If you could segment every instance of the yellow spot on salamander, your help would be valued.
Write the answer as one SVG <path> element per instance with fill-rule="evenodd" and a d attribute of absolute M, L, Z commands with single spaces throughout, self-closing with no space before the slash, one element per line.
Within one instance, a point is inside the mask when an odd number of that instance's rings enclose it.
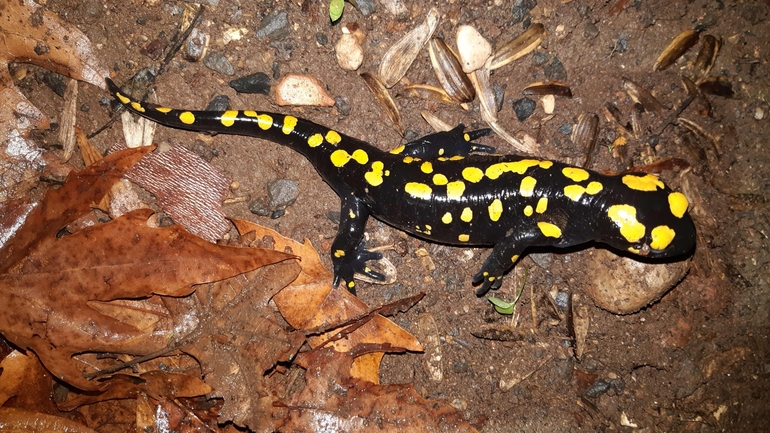
<path fill-rule="evenodd" d="M 367 163 L 369 159 L 368 155 L 365 151 L 361 149 L 357 149 L 352 153 L 351 158 L 360 164 L 363 165 Z"/>
<path fill-rule="evenodd" d="M 243 111 L 244 116 L 248 117 L 257 118 L 257 114 L 256 111 L 252 110 L 247 110 Z"/>
<path fill-rule="evenodd" d="M 496 222 L 500 219 L 503 209 L 502 203 L 500 199 L 494 199 L 488 207 L 488 211 L 491 221 Z"/>
<path fill-rule="evenodd" d="M 644 176 L 626 175 L 622 176 L 622 182 L 631 189 L 641 191 L 655 191 L 659 188 L 664 188 L 663 182 L 658 179 L 658 177 L 652 174 L 648 174 Z"/>
<path fill-rule="evenodd" d="M 628 247 L 627 250 L 632 253 L 636 254 L 640 254 L 641 251 L 639 249 L 632 247 Z"/>
<path fill-rule="evenodd" d="M 536 179 L 530 176 L 527 176 L 522 179 L 519 192 L 521 196 L 526 197 L 530 197 L 533 195 L 536 184 Z"/>
<path fill-rule="evenodd" d="M 663 250 L 670 245 L 673 240 L 675 236 L 675 231 L 669 227 L 664 225 L 660 225 L 652 229 L 651 234 L 651 239 L 650 247 L 654 250 Z"/>
<path fill-rule="evenodd" d="M 273 120 L 271 116 L 267 114 L 260 114 L 256 116 L 258 125 L 261 129 L 266 130 L 270 129 L 273 125 Z"/>
<path fill-rule="evenodd" d="M 539 199 L 535 209 L 536 212 L 540 214 L 544 213 L 547 209 L 548 202 L 548 198 L 544 197 L 543 197 Z"/>
<path fill-rule="evenodd" d="M 324 140 L 323 136 L 319 133 L 315 133 L 317 134 L 314 134 L 308 138 L 308 143 L 311 148 L 314 148 L 322 144 Z"/>
<path fill-rule="evenodd" d="M 538 222 L 537 224 L 540 230 L 544 236 L 549 237 L 558 238 L 562 236 L 561 229 L 555 225 L 551 223 L 545 222 Z"/>
<path fill-rule="evenodd" d="M 353 281 L 351 281 L 347 283 L 348 288 L 352 289 L 353 288 L 355 287 L 355 282 Z"/>
<path fill-rule="evenodd" d="M 286 135 L 288 135 L 292 133 L 297 124 L 298 120 L 297 118 L 293 116 L 288 115 L 284 117 L 284 120 L 282 128 L 282 132 Z"/>
<path fill-rule="evenodd" d="M 473 214 L 472 210 L 468 207 L 465 207 L 462 211 L 460 217 L 461 220 L 465 222 L 471 222 L 473 218 Z"/>
<path fill-rule="evenodd" d="M 538 160 L 525 159 L 513 162 L 504 162 L 493 164 L 486 168 L 485 172 L 486 176 L 493 180 L 498 178 L 503 174 L 507 172 L 513 172 L 519 174 L 523 174 L 531 167 L 537 166 L 542 162 Z"/>
<path fill-rule="evenodd" d="M 511 261 L 514 263 L 519 259 L 519 255 L 514 255 L 511 257 Z"/>
<path fill-rule="evenodd" d="M 569 185 L 564 188 L 564 195 L 574 201 L 578 201 L 585 192 L 585 188 L 579 185 Z"/>
<path fill-rule="evenodd" d="M 449 198 L 458 199 L 462 197 L 465 189 L 465 184 L 461 181 L 453 181 L 446 184 L 447 192 L 447 197 Z"/>
<path fill-rule="evenodd" d="M 581 168 L 573 167 L 565 167 L 562 171 L 563 175 L 568 178 L 576 182 L 580 182 L 589 178 L 589 172 Z"/>
<path fill-rule="evenodd" d="M 538 164 L 540 168 L 545 169 L 549 169 L 553 164 L 553 162 L 551 161 L 540 161 L 540 163 Z M 517 255 L 516 257 L 518 257 Z"/>
<path fill-rule="evenodd" d="M 471 141 L 470 135 L 468 133 L 464 133 L 463 136 L 464 140 L 467 142 Z"/>
<path fill-rule="evenodd" d="M 420 168 L 422 172 L 428 174 L 432 173 L 433 169 L 432 164 L 430 161 L 427 161 L 423 163 Z"/>
<path fill-rule="evenodd" d="M 326 135 L 325 137 L 327 142 L 328 142 L 333 145 L 337 145 L 342 139 L 340 135 L 340 134 L 333 130 L 329 130 Z"/>
<path fill-rule="evenodd" d="M 633 206 L 627 205 L 613 205 L 608 209 L 607 213 L 609 217 L 616 225 L 619 229 L 622 236 L 629 242 L 637 242 L 643 237 L 646 231 L 646 227 L 638 221 L 636 217 L 637 211 Z"/>
<path fill-rule="evenodd" d="M 238 116 L 238 111 L 234 110 L 228 110 L 221 114 L 220 121 L 225 127 L 229 127 L 233 125 Z"/>
<path fill-rule="evenodd" d="M 413 197 L 423 199 L 430 199 L 432 193 L 432 189 L 427 184 L 415 182 L 409 182 L 404 186 L 404 191 L 409 194 Z"/>
<path fill-rule="evenodd" d="M 407 164 L 409 164 L 416 161 L 421 161 L 419 160 L 421 159 L 410 156 L 407 156 L 403 158 L 403 162 Z"/>
<path fill-rule="evenodd" d="M 587 186 L 585 191 L 590 195 L 594 195 L 601 191 L 603 187 L 601 183 L 596 181 L 591 181 Z"/>
<path fill-rule="evenodd" d="M 347 153 L 344 149 L 336 149 L 330 156 L 331 161 L 335 167 L 343 167 L 351 158 L 357 162 L 362 165 L 368 163 L 368 154 L 364 151 L 360 149 L 355 150 L 352 155 Z"/>
<path fill-rule="evenodd" d="M 451 214 L 450 212 L 446 212 L 442 217 L 442 219 L 441 219 L 444 224 L 449 224 L 451 223 L 453 219 Z"/>
<path fill-rule="evenodd" d="M 130 104 L 133 109 L 139 112 L 144 113 L 145 111 L 144 107 L 140 104 L 137 102 L 131 102 Z"/>
<path fill-rule="evenodd" d="M 456 155 L 449 158 L 450 161 L 457 161 L 465 159 L 463 158 L 465 157 L 460 155 Z"/>
<path fill-rule="evenodd" d="M 405 150 L 405 146 L 403 145 L 401 145 L 396 148 L 392 149 L 389 153 L 394 154 L 399 154 Z"/>
<path fill-rule="evenodd" d="M 371 164 L 372 170 L 364 174 L 365 179 L 370 185 L 375 186 L 380 186 L 383 182 L 383 171 L 384 165 L 382 161 L 376 161 Z"/>
<path fill-rule="evenodd" d="M 195 116 L 189 111 L 185 111 L 181 113 L 180 112 L 179 119 L 182 123 L 187 124 L 189 125 L 194 123 L 195 121 Z"/>
<path fill-rule="evenodd" d="M 458 236 L 458 240 L 461 242 L 468 242 L 469 240 L 469 235 L 467 234 L 461 234 Z"/>
<path fill-rule="evenodd" d="M 352 218 L 356 218 L 356 215 L 352 209 L 350 209 L 349 212 L 349 217 Z"/>
<path fill-rule="evenodd" d="M 345 256 L 345 252 L 342 250 L 337 250 L 334 252 L 334 256 L 337 258 L 340 258 Z"/>
<path fill-rule="evenodd" d="M 533 209 L 531 205 L 526 205 L 523 211 L 525 215 L 526 216 L 530 217 L 533 213 Z"/>
<path fill-rule="evenodd" d="M 445 175 L 441 174 L 435 174 L 433 177 L 433 183 L 436 185 L 445 185 L 449 182 Z"/>
<path fill-rule="evenodd" d="M 684 194 L 677 192 L 669 194 L 668 199 L 669 204 L 672 214 L 678 218 L 682 218 L 689 206 L 688 200 Z"/>
<path fill-rule="evenodd" d="M 171 109 L 173 108 L 163 107 L 162 107 L 158 106 L 160 107 L 155 107 L 155 110 L 162 113 L 166 114 L 173 110 Z"/>
<path fill-rule="evenodd" d="M 475 183 L 479 182 L 484 176 L 484 172 L 480 169 L 476 167 L 465 167 L 462 172 L 462 177 L 466 180 L 470 182 Z"/>
<path fill-rule="evenodd" d="M 127 97 L 118 92 L 116 92 L 115 95 L 123 104 L 128 104 L 132 101 Z"/>

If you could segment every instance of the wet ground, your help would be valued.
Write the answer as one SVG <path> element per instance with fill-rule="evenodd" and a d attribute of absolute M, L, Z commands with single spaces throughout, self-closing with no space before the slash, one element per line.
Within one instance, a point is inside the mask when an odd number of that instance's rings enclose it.
<path fill-rule="evenodd" d="M 662 179 L 689 195 L 699 234 L 688 276 L 656 303 L 633 315 L 616 315 L 596 307 L 584 289 L 594 281 L 585 263 L 600 259 L 593 247 L 562 255 L 548 251 L 523 259 L 495 296 L 510 299 L 526 275 L 515 342 L 474 337 L 485 327 L 510 324 L 510 317 L 497 314 L 486 300 L 475 297 L 470 281 L 488 250 L 454 248 L 423 242 L 373 220 L 368 225 L 369 245 L 399 244 L 398 250 L 384 253 L 398 271 L 398 282 L 387 286 L 359 283 L 358 296 L 373 305 L 422 291 L 428 295 L 409 312 L 394 319 L 424 341 L 430 353 L 386 357 L 381 380 L 386 383 L 413 381 L 422 396 L 449 400 L 483 431 L 572 431 L 623 430 L 634 425 L 645 431 L 768 431 L 770 423 L 770 271 L 768 267 L 770 160 L 767 150 L 770 85 L 768 3 L 720 1 L 658 2 L 651 1 L 571 2 L 562 0 L 406 2 L 407 17 L 394 17 L 379 3 L 377 12 L 365 17 L 348 3 L 341 21 L 331 26 L 324 2 L 222 2 L 207 7 L 197 28 L 211 37 L 208 55 L 220 56 L 220 64 L 188 61 L 178 54 L 156 80 L 158 101 L 168 106 L 202 109 L 217 95 L 229 95 L 232 107 L 284 112 L 303 117 L 388 149 L 404 143 L 358 74 L 363 71 L 375 72 L 386 49 L 436 5 L 443 16 L 436 34 L 452 42 L 458 24 L 473 24 L 494 46 L 502 45 L 536 21 L 544 25 L 548 34 L 537 51 L 492 74 L 492 82 L 505 91 L 499 122 L 509 131 L 528 134 L 539 142 L 539 156 L 580 164 L 587 151 L 570 140 L 569 131 L 581 113 L 596 113 L 600 117 L 598 143 L 590 169 L 613 172 L 675 159 L 677 164 L 663 164 Z M 301 156 L 270 142 L 220 135 L 211 139 L 187 132 L 158 128 L 156 142 L 194 147 L 240 185 L 232 194 L 251 198 L 226 207 L 231 216 L 255 221 L 296 239 L 308 238 L 326 254 L 337 229 L 333 213 L 339 210 L 339 200 Z M 50 0 L 45 5 L 79 27 L 99 49 L 97 53 L 121 84 L 143 68 L 159 64 L 155 53 L 168 45 L 190 4 L 182 2 L 118 2 Z M 673 124 L 664 130 L 654 150 L 645 140 L 630 138 L 623 147 L 617 146 L 618 126 L 604 118 L 604 104 L 614 103 L 628 120 L 632 104 L 621 84 L 624 76 L 649 90 L 669 109 L 686 98 L 680 76 L 695 76 L 696 46 L 668 70 L 653 72 L 653 63 L 667 44 L 683 30 L 698 27 L 724 41 L 711 75 L 726 77 L 736 96 L 698 98 L 680 115 L 698 127 Z M 265 95 L 240 95 L 227 86 L 231 79 L 257 72 L 276 77 L 289 73 L 309 73 L 322 81 L 338 102 L 334 108 L 279 108 Z M 427 110 L 449 123 L 483 127 L 476 102 L 468 112 L 457 106 L 405 97 L 401 83 L 392 88 L 410 139 L 431 132 L 419 112 Z M 572 88 L 573 99 L 557 97 L 553 118 L 545 115 L 538 96 L 534 115 L 519 123 L 512 107 L 526 85 L 547 79 L 562 80 Z M 249 212 L 249 202 L 266 195 L 268 185 L 278 179 L 298 180 L 298 197 L 279 219 L 257 216 Z M 365 62 L 358 73 L 340 69 L 333 49 L 345 26 L 357 25 L 364 34 Z M 95 131 L 112 115 L 100 90 L 83 86 L 78 124 L 84 131 Z M 570 294 L 575 308 L 585 307 L 590 324 L 582 358 L 572 356 L 569 314 L 552 300 Z M 56 119 L 62 100 L 42 84 L 26 86 L 43 110 Z M 405 78 L 410 82 L 437 84 L 426 50 L 421 53 Z M 287 22 L 267 38 L 256 37 L 258 26 L 285 11 Z M 117 125 L 93 139 L 98 148 L 107 149 L 122 136 Z M 644 130 L 654 131 L 670 112 L 642 116 Z M 223 35 L 228 29 L 248 29 L 246 36 L 226 44 Z M 482 140 L 504 152 L 512 152 L 508 144 L 494 136 Z M 228 75 L 221 58 L 231 65 L 235 75 Z"/>

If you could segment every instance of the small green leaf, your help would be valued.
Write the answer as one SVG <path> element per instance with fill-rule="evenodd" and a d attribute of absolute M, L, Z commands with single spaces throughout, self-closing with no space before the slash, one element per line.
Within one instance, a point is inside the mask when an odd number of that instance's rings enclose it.
<path fill-rule="evenodd" d="M 515 302 L 508 302 L 498 298 L 494 297 L 489 297 L 488 300 L 493 304 L 495 309 L 499 314 L 503 314 L 508 315 L 513 314 Z"/>
<path fill-rule="evenodd" d="M 344 8 L 344 0 L 331 0 L 329 6 L 329 15 L 332 22 L 339 20 L 342 15 Z"/>

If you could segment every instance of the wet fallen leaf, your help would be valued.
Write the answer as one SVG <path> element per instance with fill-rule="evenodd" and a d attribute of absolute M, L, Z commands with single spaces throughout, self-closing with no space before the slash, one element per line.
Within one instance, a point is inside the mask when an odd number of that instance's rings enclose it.
<path fill-rule="evenodd" d="M 25 197 L 27 192 L 36 184 L 40 169 L 46 165 L 45 154 L 27 137 L 33 128 L 44 129 L 49 128 L 49 119 L 36 108 L 14 85 L 8 67 L 11 62 L 32 63 L 78 80 L 84 81 L 99 87 L 104 87 L 103 77 L 109 76 L 109 70 L 101 66 L 93 54 L 90 41 L 75 27 L 63 21 L 55 14 L 45 11 L 32 1 L 19 2 L 5 2 L 0 19 L 0 44 L 3 48 L 0 52 L 0 141 L 0 149 L 12 151 L 0 153 L 0 201 Z"/>
<path fill-rule="evenodd" d="M 39 432 L 64 433 L 96 433 L 96 430 L 91 429 L 77 422 L 61 417 L 12 408 L 0 408 L 0 431 L 8 433 Z"/>
<path fill-rule="evenodd" d="M 70 177 L 63 187 L 49 192 L 38 206 L 31 212 L 24 225 L 0 252 L 4 274 L 0 275 L 0 304 L 6 307 L 0 313 L 0 333 L 19 347 L 33 350 L 49 370 L 60 379 L 83 389 L 97 389 L 100 385 L 85 379 L 71 355 L 82 352 L 111 352 L 145 354 L 167 345 L 167 335 L 151 334 L 93 309 L 87 302 L 142 298 L 153 294 L 183 296 L 193 291 L 193 285 L 219 280 L 292 257 L 276 251 L 225 247 L 209 243 L 186 232 L 178 226 L 154 229 L 144 224 L 152 211 L 135 211 L 106 224 L 97 225 L 59 239 L 54 236 L 62 227 L 88 209 L 88 203 L 98 202 L 110 185 L 147 150 L 128 150 L 114 154 Z"/>

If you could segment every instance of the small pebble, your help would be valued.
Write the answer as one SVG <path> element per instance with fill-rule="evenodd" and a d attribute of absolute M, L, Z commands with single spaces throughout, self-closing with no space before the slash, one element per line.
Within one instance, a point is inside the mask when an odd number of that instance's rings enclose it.
<path fill-rule="evenodd" d="M 571 135 L 573 127 L 572 124 L 568 123 L 564 123 L 557 128 L 557 132 L 564 135 Z"/>
<path fill-rule="evenodd" d="M 283 77 L 275 86 L 275 98 L 276 104 L 283 106 L 290 105 L 321 106 L 330 107 L 334 105 L 335 101 L 327 92 L 324 85 L 316 78 L 310 75 L 296 74 L 291 74 Z"/>
<path fill-rule="evenodd" d="M 761 120 L 763 119 L 765 114 L 764 109 L 760 107 L 756 107 L 754 114 L 754 118 L 757 120 Z"/>
<path fill-rule="evenodd" d="M 80 111 L 85 112 L 91 111 L 90 110 L 90 106 L 88 104 L 84 104 L 80 106 Z"/>
<path fill-rule="evenodd" d="M 261 22 L 259 26 L 256 29 L 255 36 L 259 39 L 279 39 L 289 34 L 288 21 L 288 13 L 284 10 L 272 10 Z"/>
<path fill-rule="evenodd" d="M 272 212 L 269 205 L 271 199 L 265 195 L 254 200 L 249 204 L 249 208 L 250 212 L 256 215 L 261 216 L 269 216 Z"/>
<path fill-rule="evenodd" d="M 493 83 L 492 85 L 495 98 L 496 109 L 498 113 L 502 110 L 504 102 L 505 90 L 505 85 L 501 85 L 497 83 Z"/>
<path fill-rule="evenodd" d="M 338 64 L 343 70 L 353 71 L 357 70 L 361 65 L 363 63 L 364 55 L 363 49 L 359 43 L 357 38 L 352 34 L 346 33 L 341 36 L 335 47 L 335 52 Z"/>
<path fill-rule="evenodd" d="M 460 25 L 457 31 L 456 42 L 459 57 L 462 68 L 465 73 L 470 73 L 482 68 L 492 53 L 492 46 L 476 29 L 468 25 Z"/>
<path fill-rule="evenodd" d="M 240 77 L 229 82 L 229 86 L 239 93 L 254 94 L 263 94 L 268 95 L 271 89 L 270 78 L 268 75 L 262 72 L 259 72 L 245 76 Z"/>
<path fill-rule="evenodd" d="M 554 112 L 555 104 L 555 96 L 553 95 L 546 95 L 541 98 L 541 100 L 545 114 L 551 114 Z"/>
<path fill-rule="evenodd" d="M 321 32 L 319 32 L 315 34 L 316 41 L 319 45 L 324 46 L 328 43 L 328 37 L 325 33 Z"/>
<path fill-rule="evenodd" d="M 346 117 L 351 114 L 352 108 L 347 99 L 343 97 L 339 96 L 334 98 L 335 100 L 335 105 L 338 111 L 340 119 Z"/>
<path fill-rule="evenodd" d="M 545 76 L 548 80 L 555 81 L 567 81 L 567 74 L 563 64 L 558 58 L 553 58 L 552 62 L 543 68 Z"/>
<path fill-rule="evenodd" d="M 590 39 L 594 38 L 599 35 L 600 32 L 597 26 L 592 22 L 588 22 L 584 27 L 583 31 L 583 35 L 586 39 Z"/>
<path fill-rule="evenodd" d="M 467 360 L 466 362 L 464 358 L 460 360 L 452 362 L 453 372 L 456 373 L 466 373 L 468 370 Z"/>
<path fill-rule="evenodd" d="M 271 208 L 278 210 L 284 209 L 294 203 L 299 193 L 298 186 L 299 182 L 295 180 L 282 179 L 278 179 L 268 184 L 268 194 L 271 199 Z"/>
<path fill-rule="evenodd" d="M 225 75 L 234 75 L 234 68 L 227 58 L 223 55 L 219 53 L 212 52 L 207 55 L 203 60 L 203 64 L 210 69 Z"/>
<path fill-rule="evenodd" d="M 519 121 L 522 122 L 532 115 L 536 107 L 536 102 L 529 98 L 525 97 L 517 100 L 513 102 L 513 109 Z"/>
<path fill-rule="evenodd" d="M 208 104 L 205 109 L 207 111 L 227 111 L 230 107 L 230 98 L 226 95 L 218 95 L 213 98 Z"/>
<path fill-rule="evenodd" d="M 191 32 L 189 37 L 185 43 L 184 50 L 185 58 L 190 61 L 197 62 L 204 58 L 208 49 L 210 38 L 208 34 L 201 31 L 197 28 L 194 28 Z"/>
<path fill-rule="evenodd" d="M 546 53 L 538 51 L 533 52 L 533 64 L 536 66 L 540 66 L 546 63 L 551 58 Z"/>
<path fill-rule="evenodd" d="M 626 52 L 628 48 L 628 41 L 629 35 L 624 33 L 621 33 L 618 38 L 615 44 L 615 51 L 622 53 Z"/>
<path fill-rule="evenodd" d="M 374 0 L 357 0 L 355 3 L 357 8 L 361 14 L 365 17 L 367 17 L 377 11 L 376 4 Z"/>

